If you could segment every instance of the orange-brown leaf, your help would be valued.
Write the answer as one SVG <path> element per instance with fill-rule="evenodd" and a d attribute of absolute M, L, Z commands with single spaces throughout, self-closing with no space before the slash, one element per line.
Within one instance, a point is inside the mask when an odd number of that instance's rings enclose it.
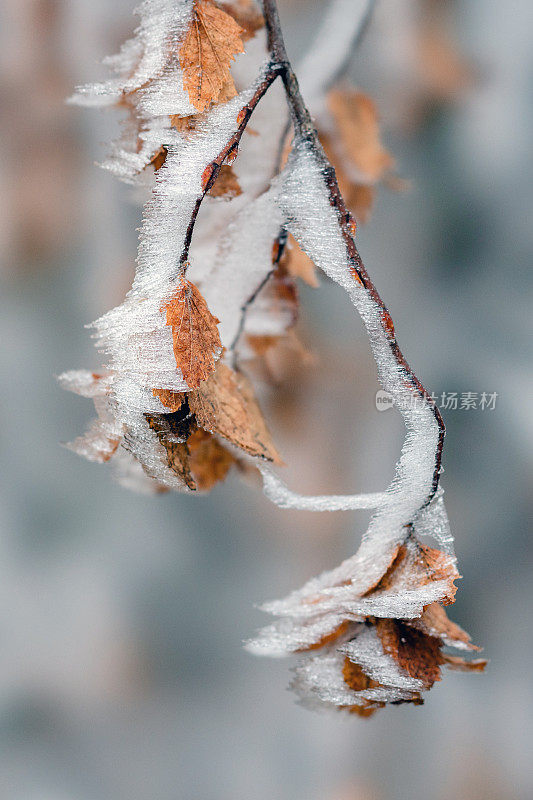
<path fill-rule="evenodd" d="M 443 654 L 443 662 L 450 670 L 469 672 L 483 672 L 488 663 L 488 661 L 484 659 L 476 659 L 469 661 L 461 657 L 448 655 L 449 654 Z"/>
<path fill-rule="evenodd" d="M 154 154 L 151 159 L 150 163 L 156 171 L 164 164 L 167 156 L 167 149 L 165 146 L 161 146 Z"/>
<path fill-rule="evenodd" d="M 215 437 L 203 430 L 199 429 L 191 415 L 185 416 L 170 412 L 170 414 L 146 414 L 147 421 L 151 429 L 155 431 L 161 444 L 165 448 L 168 466 L 190 490 L 208 491 L 218 482 L 224 479 L 235 460 L 231 453 L 218 442 Z"/>
<path fill-rule="evenodd" d="M 280 336 L 276 335 L 254 335 L 246 334 L 246 341 L 258 356 L 264 356 L 269 350 L 277 345 L 280 340 Z"/>
<path fill-rule="evenodd" d="M 219 363 L 214 373 L 209 379 L 202 382 L 197 390 L 189 394 L 189 405 L 200 427 L 219 435 L 249 454 L 280 464 L 282 461 L 274 445 L 248 379 L 243 375 L 235 372 L 227 365 Z"/>
<path fill-rule="evenodd" d="M 191 104 L 199 111 L 205 111 L 213 103 L 226 99 L 235 92 L 234 84 L 230 72 L 230 65 L 236 54 L 244 51 L 242 39 L 243 30 L 230 15 L 218 7 L 210 0 L 195 0 L 190 25 L 179 51 L 179 59 L 183 74 L 184 88 L 188 93 Z"/>
<path fill-rule="evenodd" d="M 120 443 L 120 439 L 110 439 L 110 437 L 107 441 L 107 446 L 101 449 L 98 454 L 102 462 L 108 462 L 116 452 Z"/>
<path fill-rule="evenodd" d="M 171 127 L 186 135 L 195 132 L 197 124 L 198 118 L 197 116 L 189 116 L 171 115 L 170 119 Z"/>
<path fill-rule="evenodd" d="M 343 669 L 343 679 L 350 689 L 356 692 L 362 691 L 366 689 L 378 687 L 380 684 L 367 676 L 363 671 L 359 664 L 353 662 L 346 656 L 344 660 Z M 375 702 L 364 699 L 361 699 L 360 704 L 354 705 L 349 707 L 350 712 L 362 717 L 369 717 L 377 710 L 385 706 L 384 702 Z"/>
<path fill-rule="evenodd" d="M 187 441 L 187 446 L 189 450 L 189 465 L 198 489 L 208 491 L 218 482 L 224 480 L 231 466 L 235 463 L 235 459 L 231 453 L 217 441 L 214 436 L 203 430 L 197 429 L 191 435 Z"/>
<path fill-rule="evenodd" d="M 369 595 L 375 593 L 389 591 L 396 591 L 400 592 L 406 589 L 414 589 L 435 581 L 446 581 L 444 594 L 441 600 L 444 604 L 453 603 L 457 588 L 453 582 L 460 577 L 453 560 L 449 555 L 439 550 L 427 547 L 413 540 L 397 549 L 396 555 L 389 568 L 378 583 L 365 594 Z"/>
<path fill-rule="evenodd" d="M 344 635 L 348 629 L 350 624 L 347 620 L 342 622 L 336 627 L 328 633 L 324 634 L 321 638 L 312 644 L 302 648 L 300 648 L 295 652 L 305 652 L 317 650 L 332 645 L 337 641 L 339 637 Z"/>
<path fill-rule="evenodd" d="M 195 285 L 182 277 L 176 291 L 162 310 L 166 310 L 166 324 L 172 328 L 174 357 L 186 383 L 192 389 L 198 387 L 201 381 L 209 377 L 215 371 L 215 357 L 219 355 L 222 349 L 218 326 L 219 320 L 211 314 L 203 297 Z"/>
<path fill-rule="evenodd" d="M 316 274 L 315 265 L 299 245 L 292 235 L 289 235 L 289 241 L 284 254 L 284 258 L 285 266 L 289 274 L 294 278 L 299 278 L 313 288 L 317 288 L 319 284 Z"/>
<path fill-rule="evenodd" d="M 242 191 L 238 179 L 230 165 L 223 164 L 221 168 L 214 184 L 209 191 L 209 195 L 213 197 L 223 197 L 229 199 L 241 195 Z"/>
<path fill-rule="evenodd" d="M 382 645 L 384 652 L 393 657 L 400 668 L 413 678 L 422 680 L 427 689 L 431 687 L 435 681 L 440 680 L 440 666 L 444 661 L 441 651 L 442 643 L 440 639 L 425 634 L 395 619 L 377 619 L 376 624 L 376 630 Z"/>
<path fill-rule="evenodd" d="M 189 451 L 185 441 L 176 441 L 176 439 L 187 436 L 190 431 L 191 422 L 181 420 L 177 423 L 172 414 L 163 414 L 159 415 L 145 414 L 149 427 L 156 433 L 160 443 L 165 448 L 168 468 L 190 489 L 195 491 L 197 487 L 190 469 L 189 456 Z"/>
<path fill-rule="evenodd" d="M 178 411 L 182 406 L 186 396 L 185 393 L 164 389 L 153 389 L 152 392 L 153 396 L 158 398 L 162 404 L 172 412 Z"/>
<path fill-rule="evenodd" d="M 433 603 L 425 607 L 425 608 L 420 618 L 408 621 L 410 626 L 417 628 L 430 635 L 445 639 L 451 642 L 459 642 L 466 645 L 472 650 L 478 650 L 479 648 L 472 644 L 470 635 L 458 625 L 448 618 L 446 611 L 439 603 Z"/>
<path fill-rule="evenodd" d="M 365 180 L 374 183 L 380 179 L 394 164 L 394 160 L 381 144 L 380 137 L 377 111 L 373 102 L 367 95 L 352 89 L 332 89 L 328 96 L 328 104 L 337 126 L 342 152 L 346 155 L 350 162 Z"/>
<path fill-rule="evenodd" d="M 245 41 L 253 37 L 257 31 L 261 29 L 265 24 L 264 17 L 255 3 L 251 0 L 234 0 L 229 4 L 225 4 L 225 10 L 229 13 L 242 29 L 241 39 Z"/>
<path fill-rule="evenodd" d="M 427 27 L 420 32 L 418 47 L 418 68 L 420 82 L 429 96 L 437 100 L 444 101 L 457 96 L 472 82 L 472 69 L 459 54 L 455 46 L 446 36 L 442 30 Z"/>

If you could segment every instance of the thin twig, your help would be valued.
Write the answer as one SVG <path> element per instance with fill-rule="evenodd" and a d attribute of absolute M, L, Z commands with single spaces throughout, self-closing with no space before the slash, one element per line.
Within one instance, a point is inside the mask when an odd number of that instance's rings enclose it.
<path fill-rule="evenodd" d="M 267 67 L 265 75 L 249 102 L 242 108 L 237 117 L 238 127 L 225 146 L 214 160 L 207 165 L 203 175 L 203 190 L 201 195 L 197 200 L 187 230 L 180 260 L 180 273 L 184 275 L 187 267 L 189 252 L 196 220 L 203 200 L 216 181 L 224 161 L 237 150 L 242 136 L 252 114 L 259 102 L 271 85 L 281 73 L 280 67 L 271 62 Z"/>
<path fill-rule="evenodd" d="M 236 347 L 243 333 L 247 314 L 251 306 L 255 301 L 261 291 L 266 285 L 274 273 L 279 264 L 285 250 L 288 234 L 285 228 L 282 227 L 274 243 L 273 250 L 275 254 L 273 260 L 271 269 L 266 274 L 242 306 L 240 310 L 241 314 L 239 321 L 239 325 L 235 336 L 229 348 L 232 353 L 232 357 L 234 368 L 236 365 L 237 354 Z"/>

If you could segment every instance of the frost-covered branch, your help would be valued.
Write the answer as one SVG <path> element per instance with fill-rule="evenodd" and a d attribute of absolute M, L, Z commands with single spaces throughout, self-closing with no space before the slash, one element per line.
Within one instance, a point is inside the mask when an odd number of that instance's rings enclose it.
<path fill-rule="evenodd" d="M 94 323 L 97 341 L 108 360 L 103 373 L 73 372 L 62 375 L 63 385 L 93 399 L 99 417 L 86 435 L 72 444 L 73 449 L 95 460 L 115 462 L 125 485 L 151 489 L 208 490 L 235 466 L 260 470 L 266 496 L 282 507 L 314 510 L 375 509 L 358 552 L 338 567 L 307 583 L 301 590 L 264 608 L 280 618 L 248 646 L 256 652 L 274 655 L 315 650 L 300 665 L 295 687 L 305 698 L 347 708 L 364 716 L 387 702 L 421 702 L 421 693 L 439 679 L 441 665 L 479 670 L 481 664 L 443 655 L 443 645 L 473 649 L 468 636 L 447 618 L 443 606 L 454 601 L 457 570 L 439 482 L 444 432 L 441 414 L 399 349 L 391 316 L 365 269 L 355 243 L 355 216 L 367 213 L 375 184 L 392 168 L 393 159 L 381 146 L 375 106 L 363 93 L 347 87 L 330 87 L 364 26 L 369 5 L 336 0 L 329 11 L 337 31 L 340 11 L 348 18 L 336 59 L 319 79 L 306 69 L 319 131 L 315 128 L 286 52 L 275 0 L 263 0 L 263 18 L 251 0 L 144 0 L 137 34 L 111 62 L 118 75 L 112 82 L 82 89 L 77 95 L 86 102 L 118 105 L 128 111 L 127 128 L 104 166 L 147 191 L 134 284 L 123 303 Z M 390 393 L 405 422 L 407 433 L 392 483 L 385 491 L 371 494 L 306 497 L 291 491 L 272 469 L 282 463 L 245 372 L 246 359 L 274 347 L 290 333 L 298 313 L 297 277 L 316 285 L 315 266 L 345 290 L 365 325 L 382 387 Z M 279 84 L 290 109 L 293 137 L 289 147 L 279 147 L 285 136 Z M 244 147 L 244 134 L 252 117 L 254 126 Z M 421 543 L 432 536 L 438 548 Z M 262 31 L 266 23 L 266 61 Z"/>

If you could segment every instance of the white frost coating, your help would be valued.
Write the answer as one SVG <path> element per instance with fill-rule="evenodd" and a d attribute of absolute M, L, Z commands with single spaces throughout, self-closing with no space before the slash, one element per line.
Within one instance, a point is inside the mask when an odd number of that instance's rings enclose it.
<path fill-rule="evenodd" d="M 339 226 L 336 211 L 332 208 L 320 165 L 311 149 L 301 143 L 292 153 L 281 200 L 288 227 L 313 262 L 346 291 L 363 320 L 373 352 L 381 385 L 393 396 L 394 403 L 404 417 L 407 433 L 394 478 L 370 523 L 357 555 L 327 575 L 333 584 L 359 574 L 356 589 L 361 593 L 380 578 L 389 565 L 391 550 L 405 539 L 405 526 L 415 521 L 432 488 L 439 428 L 429 405 L 412 403 L 413 391 L 407 383 L 405 371 L 397 364 L 382 325 L 381 310 L 351 275 L 346 245 Z M 270 498 L 285 505 L 290 498 L 284 486 L 278 488 L 269 483 Z M 306 509 L 311 510 L 324 510 L 324 498 L 306 498 Z M 309 583 L 309 591 L 315 591 L 318 587 L 315 579 Z M 299 503 L 298 494 L 292 496 Z M 359 502 L 356 494 L 352 502 Z M 325 575 L 318 583 L 324 583 Z"/>
<path fill-rule="evenodd" d="M 411 526 L 416 536 L 433 536 L 442 549 L 453 557 L 452 543 L 441 491 L 424 507 L 432 489 L 440 429 L 429 405 L 411 402 L 414 390 L 407 374 L 392 352 L 382 322 L 381 309 L 352 275 L 345 241 L 317 158 L 307 145 L 299 143 L 290 158 L 280 199 L 288 228 L 314 263 L 346 291 L 362 319 L 369 337 L 381 384 L 392 396 L 405 421 L 407 433 L 393 481 L 386 492 L 369 495 L 304 497 L 290 491 L 268 466 L 261 465 L 265 494 L 280 506 L 319 511 L 354 508 L 376 508 L 358 552 L 335 569 L 324 573 L 284 599 L 265 604 L 262 609 L 282 618 L 264 629 L 246 646 L 255 653 L 280 655 L 304 649 L 333 633 L 340 622 L 375 617 L 412 620 L 420 616 L 428 604 L 442 601 L 449 591 L 449 580 L 421 582 L 408 570 L 388 589 L 374 590 L 368 597 L 362 596 L 378 583 L 389 567 L 399 544 L 406 541 L 407 526 Z M 423 683 L 403 674 L 392 657 L 386 655 L 374 628 L 364 628 L 357 636 L 352 627 L 351 640 L 340 647 L 370 677 L 387 687 L 377 690 L 380 699 L 388 702 L 410 698 L 424 688 Z M 313 694 L 326 704 L 347 705 L 356 703 L 355 693 L 348 691 L 342 675 L 342 655 L 325 652 L 299 665 L 293 688 L 305 695 Z M 378 695 L 364 694 L 365 698 L 378 701 Z"/>
<path fill-rule="evenodd" d="M 119 53 L 106 59 L 105 63 L 117 73 L 117 78 L 101 83 L 90 84 L 78 87 L 70 101 L 79 105 L 109 105 L 115 103 L 124 94 L 134 91 L 161 75 L 167 63 L 168 55 L 180 42 L 189 24 L 193 0 L 144 0 L 136 11 L 141 21 L 132 38 L 123 45 Z M 192 110 L 183 112 L 187 114 L 197 113 L 191 105 Z M 181 113 L 175 109 L 172 113 Z"/>
<path fill-rule="evenodd" d="M 340 652 L 344 653 L 352 661 L 360 665 L 364 673 L 374 680 L 386 686 L 417 692 L 424 689 L 423 681 L 411 677 L 401 671 L 393 657 L 385 653 L 376 631 L 374 627 L 366 627 L 356 638 L 340 647 Z"/>
<path fill-rule="evenodd" d="M 420 616 L 425 606 L 442 600 L 446 595 L 449 582 L 444 581 L 432 581 L 428 584 L 414 589 L 399 588 L 395 591 L 377 593 L 367 598 L 361 597 L 352 584 L 334 587 L 324 587 L 320 594 L 319 612 L 313 605 L 300 602 L 306 595 L 295 597 L 291 595 L 292 602 L 276 601 L 261 605 L 263 611 L 300 621 L 325 614 L 336 612 L 344 613 L 344 618 L 352 618 L 373 616 L 387 618 L 412 619 Z"/>
<path fill-rule="evenodd" d="M 176 365 L 172 343 L 172 334 L 161 309 L 175 289 L 179 258 L 183 250 L 188 226 L 197 201 L 202 194 L 201 177 L 207 165 L 216 158 L 237 128 L 237 116 L 240 110 L 252 97 L 264 74 L 262 69 L 256 82 L 230 101 L 214 108 L 206 115 L 190 140 L 170 129 L 165 133 L 168 152 L 165 164 L 158 170 L 152 195 L 145 207 L 140 239 L 137 270 L 133 285 L 124 302 L 93 323 L 98 345 L 108 356 L 107 367 L 113 376 L 108 404 L 112 411 L 114 426 L 125 434 L 122 445 L 136 457 L 150 476 L 168 488 L 183 488 L 180 479 L 169 470 L 166 452 L 153 430 L 149 429 L 144 415 L 148 412 L 159 413 L 168 411 L 152 393 L 152 388 L 163 388 L 181 392 L 189 389 Z M 222 304 L 215 309 L 221 321 L 222 332 L 234 323 L 235 310 Z M 156 142 L 163 126 L 157 123 L 144 132 L 146 140 Z M 88 455 L 92 444 L 79 441 L 72 446 Z M 223 344 L 228 347 L 232 342 L 223 337 Z M 227 292 L 222 289 L 222 298 L 228 298 Z M 279 205 L 271 202 L 275 210 Z"/>
<path fill-rule="evenodd" d="M 444 490 L 439 486 L 432 502 L 419 513 L 414 523 L 414 530 L 418 538 L 427 537 L 433 537 L 439 544 L 440 549 L 453 557 L 454 556 L 453 539 L 443 499 Z"/>
<path fill-rule="evenodd" d="M 296 623 L 289 619 L 282 619 L 262 629 L 256 638 L 248 641 L 244 648 L 256 655 L 274 657 L 282 657 L 300 650 L 304 650 L 314 645 L 335 630 L 348 619 L 355 623 L 361 622 L 363 618 L 336 612 L 322 615 L 317 619 L 307 620 Z M 337 647 L 342 638 L 336 640 Z M 348 635 L 353 635 L 353 629 Z"/>
<path fill-rule="evenodd" d="M 299 66 L 298 71 L 299 84 L 308 109 L 313 117 L 319 119 L 323 116 L 325 95 L 335 77 L 341 69 L 372 5 L 372 0 L 332 0 L 324 16 L 315 38 L 306 55 Z"/>
<path fill-rule="evenodd" d="M 272 246 L 278 235 L 284 221 L 279 205 L 279 197 L 282 186 L 281 175 L 265 193 L 242 209 L 231 222 L 226 235 L 222 238 L 217 259 L 211 272 L 207 275 L 203 284 L 204 295 L 212 312 L 222 321 L 219 327 L 222 341 L 226 346 L 230 346 L 238 333 L 242 307 L 251 296 L 265 277 L 272 270 Z"/>
<path fill-rule="evenodd" d="M 292 492 L 268 465 L 259 463 L 258 468 L 263 476 L 263 490 L 266 496 L 281 508 L 315 511 L 328 511 L 373 509 L 379 507 L 387 497 L 384 492 L 350 495 L 321 495 L 307 496 Z"/>
<path fill-rule="evenodd" d="M 143 172 L 160 145 L 176 139 L 176 132 L 170 132 L 170 113 L 186 116 L 197 113 L 183 87 L 183 76 L 177 56 L 179 44 L 189 24 L 193 0 L 145 0 L 137 11 L 142 20 L 132 39 L 128 40 L 117 55 L 107 58 L 104 62 L 116 73 L 116 77 L 104 82 L 79 87 L 69 102 L 86 106 L 115 106 L 120 103 L 128 109 L 129 117 L 122 122 L 122 136 L 111 145 L 111 152 L 101 165 L 127 183 L 147 183 Z"/>
<path fill-rule="evenodd" d="M 362 700 L 368 700 L 374 702 L 392 702 L 412 699 L 413 695 L 418 689 L 410 689 L 394 685 L 389 685 L 358 691 L 351 690 L 343 680 L 342 670 L 344 662 L 344 656 L 339 653 L 328 653 L 328 654 L 304 660 L 295 668 L 295 678 L 291 684 L 291 688 L 301 695 L 304 700 L 309 694 L 314 695 L 322 702 L 336 706 L 348 706 L 360 704 Z M 399 673 L 391 668 L 390 675 L 395 675 L 396 680 Z"/>
<path fill-rule="evenodd" d="M 189 389 L 176 366 L 172 344 L 172 334 L 161 309 L 174 290 L 179 257 L 183 249 L 188 225 L 198 198 L 202 195 L 201 176 L 205 168 L 220 152 L 237 127 L 236 118 L 240 108 L 250 100 L 255 90 L 255 85 L 227 103 L 213 109 L 192 140 L 180 140 L 179 146 L 169 144 L 166 162 L 158 171 L 154 191 L 146 206 L 141 230 L 137 270 L 133 286 L 122 305 L 109 312 L 93 324 L 99 347 L 109 355 L 108 367 L 115 375 L 113 389 L 118 417 L 128 430 L 128 446 L 154 477 L 168 485 L 177 486 L 178 478 L 169 475 L 163 448 L 159 444 L 157 460 L 149 457 L 156 433 L 147 429 L 144 412 L 160 412 L 166 410 L 151 392 L 154 387 L 181 391 Z M 223 307 L 215 310 L 222 322 L 221 329 L 227 324 L 232 310 Z M 222 340 L 226 346 L 232 342 Z"/>

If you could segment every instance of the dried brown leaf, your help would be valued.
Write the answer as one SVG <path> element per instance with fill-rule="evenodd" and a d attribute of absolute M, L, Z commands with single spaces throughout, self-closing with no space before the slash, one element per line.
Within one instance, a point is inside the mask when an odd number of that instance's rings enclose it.
<path fill-rule="evenodd" d="M 242 38 L 243 30 L 231 16 L 209 0 L 195 0 L 190 25 L 179 51 L 179 60 L 183 72 L 184 88 L 188 93 L 191 104 L 199 111 L 205 111 L 211 104 L 227 99 L 236 92 L 230 72 L 230 65 L 236 54 L 244 51 Z"/>
<path fill-rule="evenodd" d="M 166 310 L 166 324 L 172 328 L 174 354 L 177 366 L 181 370 L 184 380 L 191 389 L 198 387 L 201 381 L 209 377 L 215 370 L 215 357 L 220 354 L 222 347 L 218 327 L 219 320 L 211 314 L 203 297 L 195 285 L 182 277 L 174 294 L 161 310 Z"/>
<path fill-rule="evenodd" d="M 316 363 L 316 356 L 304 346 L 293 329 L 289 329 L 286 335 L 280 336 L 256 335 L 246 334 L 246 341 L 257 357 L 249 360 L 250 367 L 259 378 L 268 382 L 277 384 L 285 382 L 293 383 L 296 379 L 300 388 L 304 379 L 305 369 Z M 286 411 L 290 403 L 287 394 L 288 387 L 285 385 L 285 395 L 279 410 Z"/>
<path fill-rule="evenodd" d="M 417 561 L 417 566 L 421 575 L 425 574 L 425 583 L 442 580 L 447 581 L 448 585 L 446 595 L 442 600 L 443 605 L 452 604 L 455 600 L 455 595 L 457 591 L 454 581 L 461 577 L 456 567 L 454 560 L 447 554 L 442 551 L 419 544 L 418 546 L 419 554 Z"/>
<path fill-rule="evenodd" d="M 393 560 L 387 571 L 376 585 L 366 592 L 367 596 L 374 593 L 396 591 L 400 592 L 406 589 L 414 589 L 435 581 L 446 581 L 445 593 L 441 601 L 445 604 L 453 603 L 457 588 L 453 582 L 460 577 L 456 568 L 454 560 L 447 554 L 439 550 L 428 547 L 413 539 L 406 544 L 399 547 Z"/>
<path fill-rule="evenodd" d="M 420 81 L 427 93 L 437 100 L 444 101 L 457 96 L 462 91 L 472 83 L 472 69 L 460 55 L 455 46 L 446 36 L 442 30 L 427 28 L 421 31 L 418 43 L 418 58 L 417 63 Z"/>
<path fill-rule="evenodd" d="M 182 406 L 186 396 L 185 393 L 164 389 L 153 389 L 152 392 L 153 396 L 158 398 L 162 404 L 172 412 L 178 411 Z"/>
<path fill-rule="evenodd" d="M 150 163 L 156 171 L 164 164 L 168 153 L 166 146 L 161 146 L 154 154 L 151 159 Z"/>
<path fill-rule="evenodd" d="M 376 630 L 382 645 L 384 652 L 393 657 L 399 667 L 412 677 L 423 681 L 426 687 L 430 688 L 436 680 L 440 680 L 440 666 L 444 661 L 441 651 L 442 643 L 440 639 L 428 635 L 410 627 L 404 623 L 394 619 L 377 619 L 376 624 Z"/>
<path fill-rule="evenodd" d="M 209 191 L 209 195 L 213 197 L 223 197 L 229 199 L 241 195 L 242 191 L 237 177 L 234 172 L 232 166 L 223 164 L 221 168 L 214 184 Z"/>
<path fill-rule="evenodd" d="M 209 433 L 198 428 L 194 419 L 186 405 L 179 413 L 155 415 L 147 414 L 146 418 L 151 429 L 155 431 L 166 452 L 168 466 L 183 482 L 189 489 L 205 491 L 210 489 L 218 482 L 224 479 L 235 460 L 231 453 Z"/>
<path fill-rule="evenodd" d="M 267 352 L 278 344 L 281 337 L 274 335 L 256 335 L 246 334 L 246 341 L 258 356 L 264 356 Z"/>
<path fill-rule="evenodd" d="M 170 120 L 171 126 L 180 132 L 185 134 L 194 133 L 196 130 L 198 118 L 197 116 L 187 116 L 171 115 Z"/>
<path fill-rule="evenodd" d="M 346 633 L 350 624 L 348 620 L 341 622 L 341 623 L 331 631 L 323 636 L 316 642 L 306 647 L 300 648 L 294 652 L 305 652 L 317 650 L 334 644 L 338 639 Z"/>
<path fill-rule="evenodd" d="M 241 39 L 245 41 L 253 37 L 257 31 L 264 27 L 265 23 L 263 15 L 256 4 L 251 0 L 234 0 L 229 4 L 225 4 L 225 10 L 229 13 L 242 29 Z"/>
<path fill-rule="evenodd" d="M 293 278 L 299 278 L 313 288 L 317 288 L 319 284 L 316 274 L 316 269 L 314 264 L 290 233 L 288 243 L 283 256 L 284 264 L 287 271 Z"/>
<path fill-rule="evenodd" d="M 381 685 L 367 676 L 363 671 L 359 664 L 353 662 L 346 656 L 344 660 L 343 669 L 343 679 L 350 689 L 356 692 L 372 688 L 376 688 Z M 375 702 L 363 699 L 357 704 L 349 707 L 350 712 L 362 717 L 369 717 L 379 709 L 384 707 L 386 703 L 380 702 Z"/>
<path fill-rule="evenodd" d="M 217 441 L 216 437 L 201 429 L 196 429 L 187 440 L 187 446 L 189 450 L 189 465 L 196 484 L 199 490 L 208 491 L 217 483 L 224 480 L 231 467 L 235 462 L 233 455 Z"/>
<path fill-rule="evenodd" d="M 472 650 L 478 650 L 479 648 L 472 644 L 470 635 L 458 625 L 448 618 L 446 611 L 439 603 L 433 603 L 425 607 L 421 617 L 417 619 L 410 620 L 408 624 L 432 636 L 438 637 L 453 642 L 459 642 L 466 645 Z"/>
<path fill-rule="evenodd" d="M 196 490 L 197 486 L 190 469 L 189 456 L 189 451 L 185 441 L 174 441 L 179 438 L 186 438 L 190 433 L 192 421 L 172 414 L 145 414 L 149 427 L 156 433 L 160 443 L 165 448 L 168 466 L 175 475 L 191 490 Z"/>
<path fill-rule="evenodd" d="M 394 165 L 394 158 L 381 146 L 377 110 L 372 100 L 366 95 L 353 89 L 332 89 L 328 96 L 328 105 L 336 123 L 342 150 L 352 164 L 366 180 L 375 183 Z"/>
<path fill-rule="evenodd" d="M 109 461 L 116 452 L 120 443 L 120 439 L 107 439 L 107 447 L 101 449 L 98 454 L 100 458 L 101 462 L 106 463 L 105 462 Z"/>
<path fill-rule="evenodd" d="M 447 654 L 443 654 L 443 662 L 448 668 L 455 671 L 474 672 L 483 672 L 488 663 L 488 661 L 484 659 L 475 659 L 470 661 L 458 656 L 452 656 Z"/>
<path fill-rule="evenodd" d="M 219 435 L 251 455 L 260 457 L 278 464 L 283 463 L 273 443 L 265 422 L 254 395 L 251 384 L 245 376 L 235 372 L 227 365 L 219 363 L 214 373 L 208 380 L 202 381 L 198 389 L 189 394 L 189 405 L 196 418 L 198 425 L 204 429 Z"/>

